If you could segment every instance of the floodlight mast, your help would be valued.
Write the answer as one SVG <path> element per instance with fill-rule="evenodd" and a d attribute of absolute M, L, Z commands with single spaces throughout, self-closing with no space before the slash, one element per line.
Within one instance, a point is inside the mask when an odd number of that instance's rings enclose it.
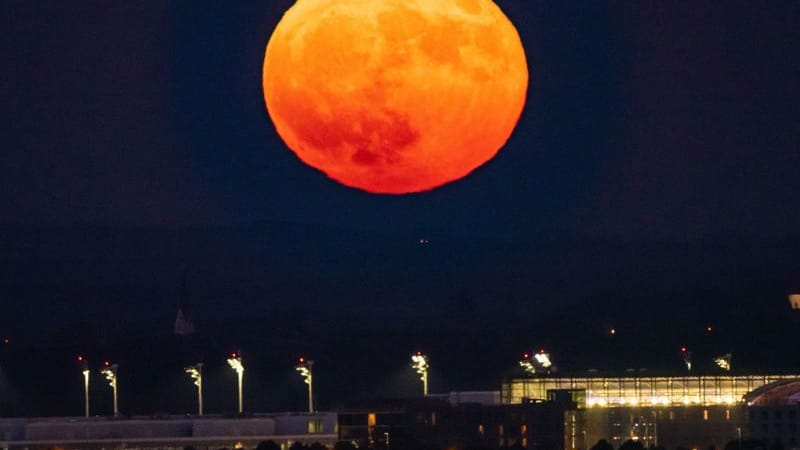
<path fill-rule="evenodd" d="M 104 369 L 101 370 L 101 373 L 105 376 L 109 383 L 112 388 L 113 394 L 113 411 L 115 417 L 119 416 L 118 401 L 118 393 L 117 374 L 118 364 L 110 364 L 107 360 L 104 364 Z"/>
<path fill-rule="evenodd" d="M 301 357 L 298 362 L 295 368 L 300 374 L 304 378 L 304 382 L 308 385 L 308 408 L 310 413 L 314 413 L 313 388 L 313 375 L 312 370 L 314 362 Z"/>
<path fill-rule="evenodd" d="M 529 353 L 525 353 L 522 358 L 519 362 L 519 364 L 527 374 L 536 375 L 536 368 L 532 361 L 532 359 Z"/>
<path fill-rule="evenodd" d="M 202 371 L 203 363 L 197 363 L 196 365 L 187 367 L 185 368 L 185 372 L 194 380 L 193 384 L 197 387 L 198 399 L 198 416 L 202 416 L 203 412 Z"/>
<path fill-rule="evenodd" d="M 732 355 L 733 354 L 729 353 L 722 356 L 715 358 L 715 363 L 722 369 L 728 373 L 731 369 L 731 365 Z"/>
<path fill-rule="evenodd" d="M 412 366 L 420 376 L 420 380 L 422 381 L 423 385 L 423 396 L 428 397 L 428 370 L 429 366 L 428 357 L 420 352 L 416 352 L 415 354 L 411 355 Z"/>
<path fill-rule="evenodd" d="M 690 350 L 685 346 L 684 346 L 682 347 L 681 348 L 681 354 L 683 361 L 687 368 L 687 371 L 691 371 L 692 367 L 692 354 Z"/>
<path fill-rule="evenodd" d="M 89 386 L 90 372 L 88 368 L 88 362 L 81 354 L 76 358 L 79 363 L 81 363 L 84 386 L 84 416 L 88 418 L 90 413 L 89 400 Z"/>
<path fill-rule="evenodd" d="M 545 373 L 550 373 L 555 369 L 553 366 L 550 354 L 541 349 L 538 353 L 525 353 L 519 363 L 525 372 L 535 376 L 538 372 Z"/>
<path fill-rule="evenodd" d="M 235 352 L 230 355 L 232 356 L 226 360 L 231 368 L 237 373 L 238 387 L 238 413 L 242 415 L 243 409 L 243 377 L 244 367 L 243 367 L 241 355 Z"/>

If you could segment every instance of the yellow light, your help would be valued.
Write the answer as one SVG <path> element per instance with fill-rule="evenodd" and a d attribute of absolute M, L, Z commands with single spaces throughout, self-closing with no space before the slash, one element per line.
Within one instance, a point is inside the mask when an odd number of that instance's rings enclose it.
<path fill-rule="evenodd" d="M 242 364 L 241 358 L 237 356 L 238 357 L 234 357 L 227 359 L 227 361 L 229 365 L 232 369 L 238 373 L 243 373 L 244 369 L 243 365 Z"/>

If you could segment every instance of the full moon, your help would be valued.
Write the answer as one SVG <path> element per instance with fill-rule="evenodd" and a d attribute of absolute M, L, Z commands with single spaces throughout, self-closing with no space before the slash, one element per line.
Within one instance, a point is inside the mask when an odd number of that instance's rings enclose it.
<path fill-rule="evenodd" d="M 344 185 L 374 193 L 401 194 L 427 191 L 464 177 L 494 157 L 509 139 L 525 105 L 529 73 L 522 43 L 514 26 L 493 0 L 299 0 L 285 13 L 268 42 L 263 67 L 263 92 L 269 114 L 280 137 L 301 160 Z"/>

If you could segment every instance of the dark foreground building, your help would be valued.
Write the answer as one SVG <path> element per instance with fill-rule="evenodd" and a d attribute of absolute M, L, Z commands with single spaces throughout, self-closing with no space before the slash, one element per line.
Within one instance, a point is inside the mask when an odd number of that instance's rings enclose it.
<path fill-rule="evenodd" d="M 286 450 L 295 442 L 306 444 L 319 443 L 331 448 L 336 442 L 336 415 L 332 413 L 286 413 L 237 418 L 206 417 L 200 418 L 189 418 L 181 416 L 155 419 L 147 418 L 120 419 L 106 418 L 72 418 L 0 419 L 0 448 L 7 449 L 128 449 L 151 450 L 182 450 L 190 447 L 198 450 L 237 449 L 254 449 L 260 442 L 273 441 Z"/>
<path fill-rule="evenodd" d="M 747 412 L 747 434 L 751 439 L 763 443 L 771 448 L 782 448 L 792 450 L 800 450 L 800 380 L 788 380 L 783 382 L 775 383 L 753 391 L 746 396 L 745 400 L 748 405 Z"/>
<path fill-rule="evenodd" d="M 384 400 L 363 405 L 349 406 L 339 410 L 339 440 L 352 442 L 360 447 L 403 449 L 419 449 L 428 448 L 445 449 L 490 448 L 519 445 L 528 449 L 559 450 L 564 448 L 564 413 L 575 405 L 552 401 L 507 405 L 473 398 L 463 393 L 455 393 L 444 396 L 433 396 L 423 399 Z"/>

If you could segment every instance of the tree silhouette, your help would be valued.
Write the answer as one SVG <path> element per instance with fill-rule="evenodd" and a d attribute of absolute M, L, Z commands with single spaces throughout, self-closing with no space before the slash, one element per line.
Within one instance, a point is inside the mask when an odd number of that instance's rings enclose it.
<path fill-rule="evenodd" d="M 591 450 L 614 450 L 614 446 L 604 439 L 600 439 L 595 445 L 591 447 Z"/>
<path fill-rule="evenodd" d="M 256 450 L 280 450 L 280 446 L 278 444 L 271 440 L 267 441 L 263 441 L 256 446 Z"/>

